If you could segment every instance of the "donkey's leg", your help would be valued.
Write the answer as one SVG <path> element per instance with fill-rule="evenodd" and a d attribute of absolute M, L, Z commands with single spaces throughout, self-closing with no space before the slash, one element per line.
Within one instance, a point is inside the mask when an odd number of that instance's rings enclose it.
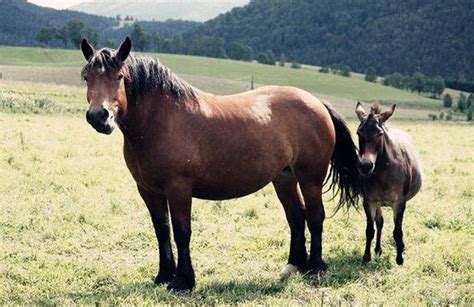
<path fill-rule="evenodd" d="M 185 181 L 176 181 L 171 184 L 166 186 L 165 190 L 169 203 L 175 242 L 177 247 L 178 257 L 178 264 L 175 276 L 171 283 L 167 286 L 169 290 L 178 290 L 176 291 L 192 290 L 195 285 L 195 276 L 191 261 L 190 252 L 191 226 L 191 217 L 192 189 L 191 184 Z"/>
<path fill-rule="evenodd" d="M 375 230 L 374 229 L 374 219 L 375 211 L 376 209 L 371 206 L 365 199 L 364 201 L 364 210 L 366 214 L 366 245 L 364 254 L 362 262 L 364 264 L 366 264 L 371 261 L 371 253 L 370 249 L 372 241 L 374 237 Z"/>
<path fill-rule="evenodd" d="M 311 234 L 311 242 L 310 255 L 307 267 L 308 271 L 312 273 L 317 273 L 318 271 L 325 270 L 327 267 L 322 258 L 322 238 L 323 224 L 325 217 L 325 212 L 322 200 L 322 184 L 324 177 L 317 181 L 307 181 L 308 178 L 298 176 L 298 180 L 301 188 L 305 203 L 306 218 L 309 230 Z"/>
<path fill-rule="evenodd" d="M 382 217 L 382 212 L 380 207 L 378 207 L 376 211 L 375 220 L 376 225 L 377 229 L 376 242 L 375 252 L 377 256 L 380 256 L 382 254 L 381 241 L 382 230 L 384 222 L 383 215 Z"/>
<path fill-rule="evenodd" d="M 284 208 L 287 220 L 290 228 L 291 236 L 289 256 L 287 266 L 282 271 L 280 276 L 283 279 L 288 277 L 297 270 L 304 271 L 306 267 L 307 255 L 305 244 L 305 211 L 299 194 L 297 190 L 297 181 L 295 176 L 291 174 L 278 176 L 273 182 L 277 195 Z"/>
<path fill-rule="evenodd" d="M 159 284 L 171 282 L 174 276 L 176 267 L 171 247 L 170 236 L 169 211 L 168 210 L 167 200 L 164 194 L 158 194 L 149 192 L 142 187 L 138 186 L 139 193 L 145 202 L 150 213 L 158 242 L 159 248 L 159 271 L 155 279 L 155 283 Z"/>
<path fill-rule="evenodd" d="M 395 225 L 393 233 L 394 239 L 396 243 L 397 251 L 396 263 L 399 265 L 402 265 L 404 261 L 403 256 L 404 249 L 405 247 L 403 241 L 403 234 L 402 227 L 403 217 L 406 205 L 405 201 L 402 202 L 397 205 L 399 206 L 394 207 L 394 221 Z"/>

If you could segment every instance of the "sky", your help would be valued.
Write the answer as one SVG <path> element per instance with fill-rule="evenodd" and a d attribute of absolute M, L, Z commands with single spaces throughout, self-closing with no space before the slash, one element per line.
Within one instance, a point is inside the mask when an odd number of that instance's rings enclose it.
<path fill-rule="evenodd" d="M 93 2 L 93 0 L 29 0 L 29 2 L 42 6 L 55 8 L 56 9 L 64 9 L 80 3 L 87 2 Z"/>

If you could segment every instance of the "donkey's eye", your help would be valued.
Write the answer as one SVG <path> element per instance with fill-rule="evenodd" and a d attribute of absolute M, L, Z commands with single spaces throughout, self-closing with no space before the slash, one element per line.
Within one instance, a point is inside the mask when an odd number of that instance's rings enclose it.
<path fill-rule="evenodd" d="M 88 78 L 84 76 L 83 78 L 86 83 L 88 82 Z"/>

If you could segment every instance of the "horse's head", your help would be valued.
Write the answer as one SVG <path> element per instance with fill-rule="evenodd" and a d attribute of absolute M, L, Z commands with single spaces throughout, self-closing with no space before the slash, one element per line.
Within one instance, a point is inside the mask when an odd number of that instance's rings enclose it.
<path fill-rule="evenodd" d="M 86 114 L 87 121 L 100 133 L 111 134 L 119 117 L 124 115 L 127 107 L 127 98 L 124 80 L 128 73 L 123 64 L 129 55 L 131 48 L 131 40 L 127 37 L 117 50 L 107 49 L 102 49 L 97 51 L 84 39 L 81 44 L 81 49 L 84 56 L 88 62 L 82 72 L 82 76 L 87 84 L 87 99 L 89 104 L 89 108 Z"/>
<path fill-rule="evenodd" d="M 360 124 L 357 130 L 357 134 L 359 139 L 359 145 L 360 167 L 361 172 L 365 175 L 370 175 L 374 171 L 377 158 L 379 154 L 383 149 L 384 141 L 384 135 L 386 131 L 384 124 L 393 114 L 396 106 L 394 103 L 389 110 L 382 112 L 378 103 L 374 103 L 369 114 L 366 113 L 361 103 L 358 101 L 355 111 L 360 121 Z"/>

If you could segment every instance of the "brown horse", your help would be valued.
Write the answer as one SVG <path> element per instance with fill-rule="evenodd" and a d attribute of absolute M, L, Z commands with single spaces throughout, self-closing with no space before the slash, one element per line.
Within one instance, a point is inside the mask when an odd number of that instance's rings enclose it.
<path fill-rule="evenodd" d="M 191 223 L 191 205 L 193 197 L 214 200 L 230 199 L 250 194 L 272 182 L 283 205 L 291 231 L 291 240 L 287 273 L 295 268 L 316 272 L 327 267 L 321 258 L 321 237 L 325 215 L 322 200 L 322 189 L 329 165 L 332 165 L 332 185 L 337 185 L 341 192 L 340 205 L 355 205 L 359 192 L 356 148 L 344 123 L 331 108 L 303 90 L 287 87 L 266 87 L 236 95 L 219 97 L 196 89 L 173 74 L 156 60 L 131 54 L 131 42 L 128 37 L 117 50 L 105 49 L 97 51 L 84 39 L 81 49 L 88 62 L 81 73 L 87 83 L 87 98 L 89 105 L 87 120 L 98 132 L 110 134 L 117 124 L 124 136 L 124 154 L 127 165 L 150 212 L 158 241 L 160 258 L 159 271 L 154 283 L 170 283 L 168 289 L 189 290 L 196 284 L 190 255 Z M 176 268 L 170 241 L 169 211 L 178 252 L 178 264 Z M 311 234 L 311 249 L 308 261 L 305 245 L 305 220 Z M 305 201 L 304 206 L 297 190 L 298 182 Z"/>
<path fill-rule="evenodd" d="M 364 200 L 364 209 L 367 217 L 366 236 L 366 246 L 363 258 L 363 264 L 368 263 L 371 259 L 370 247 L 374 236 L 374 219 L 377 227 L 377 234 L 375 252 L 378 256 L 382 253 L 381 244 L 381 234 L 384 223 L 380 206 L 391 206 L 393 210 L 395 227 L 393 233 L 397 248 L 397 255 L 396 260 L 397 264 L 402 265 L 404 261 L 402 254 L 404 249 L 402 225 L 403 217 L 407 201 L 414 197 L 420 189 L 422 183 L 420 159 L 409 136 L 399 129 L 386 129 L 385 122 L 393 115 L 396 105 L 392 105 L 390 109 L 382 112 L 378 104 L 373 105 L 369 114 L 364 111 L 363 107 L 359 102 L 356 107 L 356 113 L 360 121 L 357 131 L 359 139 L 360 167 L 362 174 L 362 188 Z"/>

